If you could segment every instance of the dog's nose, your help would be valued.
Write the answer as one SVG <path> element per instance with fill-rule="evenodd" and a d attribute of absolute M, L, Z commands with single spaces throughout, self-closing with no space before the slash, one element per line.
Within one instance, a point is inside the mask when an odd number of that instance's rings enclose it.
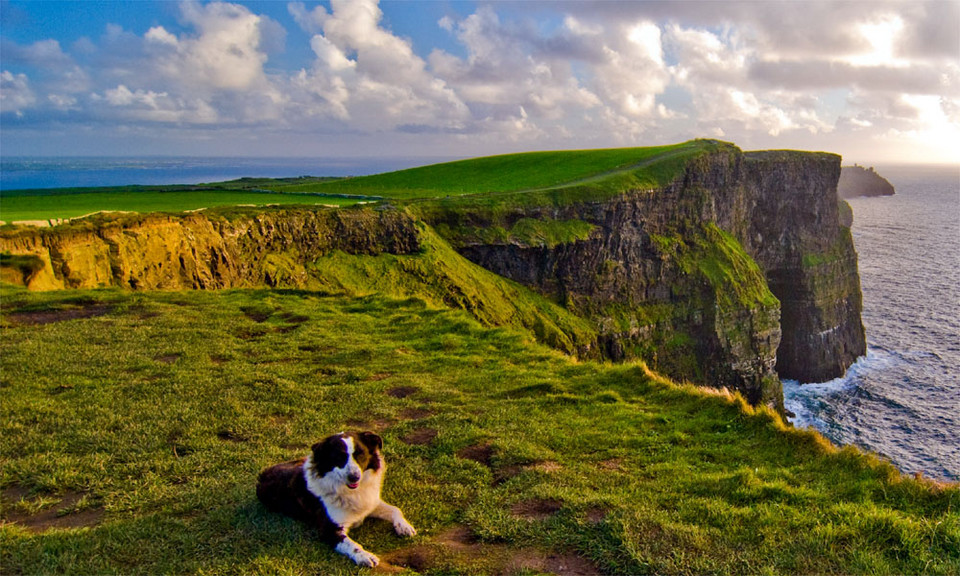
<path fill-rule="evenodd" d="M 361 477 L 359 474 L 354 474 L 350 473 L 347 477 L 348 482 L 352 484 L 355 483 L 359 482 Z"/>

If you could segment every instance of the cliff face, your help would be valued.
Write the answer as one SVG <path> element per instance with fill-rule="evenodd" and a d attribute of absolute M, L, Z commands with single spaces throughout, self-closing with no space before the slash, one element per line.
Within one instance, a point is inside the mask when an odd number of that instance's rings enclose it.
<path fill-rule="evenodd" d="M 781 324 L 783 338 L 777 359 L 777 370 L 781 377 L 807 382 L 819 382 L 842 376 L 846 369 L 866 351 L 865 334 L 861 319 L 862 301 L 856 255 L 848 223 L 836 199 L 835 184 L 839 176 L 839 158 L 835 156 L 778 152 L 747 153 L 744 163 L 746 186 L 757 203 L 742 242 L 764 270 L 771 290 L 781 302 Z"/>
<path fill-rule="evenodd" d="M 636 191 L 606 200 L 466 215 L 450 211 L 431 214 L 434 223 L 466 257 L 493 271 L 538 290 L 597 323 L 608 357 L 644 357 L 657 369 L 676 378 L 741 390 L 751 402 L 779 404 L 782 393 L 777 376 L 817 382 L 839 376 L 865 349 L 856 258 L 849 232 L 840 222 L 835 188 L 840 167 L 837 155 L 790 152 L 743 153 L 732 147 L 693 159 L 681 177 L 659 190 Z M 589 224 L 588 236 L 552 246 L 502 234 L 498 238 L 476 233 L 492 227 L 508 231 L 526 219 Z"/>
<path fill-rule="evenodd" d="M 38 259 L 32 270 L 24 270 L 21 282 L 33 290 L 118 286 L 136 289 L 207 289 L 261 286 L 307 287 L 313 281 L 306 267 L 308 263 L 329 252 L 339 250 L 354 254 L 409 254 L 419 250 L 419 237 L 412 219 L 400 212 L 367 210 L 335 211 L 276 210 L 268 214 L 213 218 L 200 214 L 174 217 L 155 215 L 49 229 L 23 229 L 0 238 L 0 251 L 15 254 L 29 254 Z"/>

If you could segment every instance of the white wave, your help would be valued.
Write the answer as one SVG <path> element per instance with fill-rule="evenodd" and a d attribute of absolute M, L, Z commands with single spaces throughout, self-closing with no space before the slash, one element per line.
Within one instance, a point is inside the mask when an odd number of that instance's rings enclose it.
<path fill-rule="evenodd" d="M 851 397 L 869 374 L 890 369 L 903 361 L 901 355 L 883 348 L 870 346 L 865 356 L 859 358 L 846 372 L 843 376 L 829 381 L 817 383 L 800 383 L 794 380 L 783 380 L 785 407 L 795 415 L 788 420 L 797 428 L 813 428 L 823 433 L 829 432 L 827 423 L 821 416 L 829 404 L 835 408 L 844 404 L 843 397 Z"/>

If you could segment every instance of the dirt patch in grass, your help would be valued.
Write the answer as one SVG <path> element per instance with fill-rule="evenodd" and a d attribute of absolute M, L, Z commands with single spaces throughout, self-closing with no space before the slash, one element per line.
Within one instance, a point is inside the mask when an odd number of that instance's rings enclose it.
<path fill-rule="evenodd" d="M 415 394 L 419 392 L 419 388 L 414 387 L 410 386 L 398 386 L 390 389 L 386 391 L 386 394 L 394 398 L 401 399 L 406 398 Z"/>
<path fill-rule="evenodd" d="M 368 381 L 381 381 L 387 379 L 393 375 L 390 373 L 383 372 L 381 373 L 377 373 L 372 375 L 367 378 Z"/>
<path fill-rule="evenodd" d="M 559 471 L 563 468 L 558 462 L 548 460 L 535 463 L 524 467 L 528 469 L 547 473 L 551 473 Z"/>
<path fill-rule="evenodd" d="M 484 545 L 478 544 L 469 528 L 462 525 L 456 525 L 439 533 L 427 543 L 404 547 L 384 555 L 382 559 L 388 563 L 386 567 L 397 566 L 411 569 L 417 572 L 423 572 L 446 565 L 452 562 L 460 564 L 483 557 L 486 553 Z"/>
<path fill-rule="evenodd" d="M 603 521 L 609 512 L 609 510 L 602 508 L 596 507 L 588 510 L 586 516 L 587 521 L 591 524 L 598 524 Z"/>
<path fill-rule="evenodd" d="M 623 471 L 623 464 L 621 458 L 614 458 L 607 460 L 603 461 L 598 464 L 599 468 L 606 471 Z"/>
<path fill-rule="evenodd" d="M 336 349 L 335 347 L 327 345 L 302 345 L 298 346 L 298 350 L 305 352 L 320 353 L 333 353 Z"/>
<path fill-rule="evenodd" d="M 285 321 L 294 324 L 302 324 L 308 321 L 309 317 L 302 315 L 290 312 L 284 312 L 278 316 Z"/>
<path fill-rule="evenodd" d="M 556 514 L 562 507 L 562 502 L 554 499 L 531 499 L 519 501 L 511 507 L 511 513 L 516 517 L 531 520 L 544 520 L 549 518 Z"/>
<path fill-rule="evenodd" d="M 159 355 L 154 357 L 154 360 L 166 364 L 173 364 L 183 356 L 177 352 L 173 354 Z"/>
<path fill-rule="evenodd" d="M 405 547 L 381 556 L 383 563 L 378 567 L 377 572 L 391 573 L 402 567 L 417 572 L 435 571 L 456 573 L 465 572 L 502 576 L 509 576 L 533 573 L 545 573 L 563 576 L 596 576 L 601 571 L 591 562 L 574 554 L 542 550 L 537 548 L 516 548 L 503 544 L 478 542 L 468 527 L 461 525 L 455 525 L 423 543 Z"/>
<path fill-rule="evenodd" d="M 558 463 L 554 461 L 542 461 L 522 465 L 516 464 L 503 466 L 496 468 L 493 472 L 493 486 L 498 486 L 526 471 L 531 470 L 549 473 L 555 472 L 561 470 L 562 466 Z"/>
<path fill-rule="evenodd" d="M 401 411 L 400 416 L 402 419 L 409 420 L 417 420 L 424 419 L 434 414 L 433 410 L 421 407 L 413 407 L 411 408 L 407 408 Z"/>
<path fill-rule="evenodd" d="M 600 570 L 590 561 L 575 554 L 569 553 L 544 552 L 537 549 L 525 549 L 517 551 L 513 556 L 504 574 L 518 574 L 531 572 L 553 574 L 559 576 L 596 576 L 601 574 Z"/>
<path fill-rule="evenodd" d="M 222 430 L 217 433 L 218 438 L 223 441 L 240 443 L 247 442 L 251 439 L 247 436 L 238 432 L 230 430 Z"/>
<path fill-rule="evenodd" d="M 291 332 L 299 328 L 301 324 L 289 324 L 291 325 L 278 326 L 274 328 L 274 332 L 281 334 L 286 334 Z"/>
<path fill-rule="evenodd" d="M 259 339 L 266 335 L 269 331 L 269 329 L 259 326 L 254 326 L 248 329 L 243 328 L 236 331 L 235 336 L 241 340 L 250 341 Z"/>
<path fill-rule="evenodd" d="M 438 435 L 438 430 L 431 428 L 426 427 L 422 428 L 419 428 L 408 433 L 399 439 L 405 443 L 411 445 L 426 445 L 431 443 Z"/>
<path fill-rule="evenodd" d="M 488 444 L 478 444 L 463 448 L 456 453 L 457 458 L 472 460 L 490 468 L 495 451 L 494 447 Z"/>
<path fill-rule="evenodd" d="M 17 324 L 34 325 L 42 325 L 77 319 L 84 319 L 102 316 L 108 314 L 113 310 L 113 306 L 102 304 L 94 304 L 87 306 L 31 311 L 14 312 L 6 315 L 7 320 Z"/>
<path fill-rule="evenodd" d="M 16 486 L 2 490 L 0 498 L 3 521 L 15 523 L 35 532 L 41 532 L 51 529 L 61 529 L 80 528 L 96 526 L 101 522 L 105 512 L 102 507 L 93 507 L 74 510 L 88 494 L 80 492 L 70 491 L 58 497 L 60 501 L 51 506 L 43 506 L 39 501 L 40 497 L 28 498 L 29 490 Z"/>
<path fill-rule="evenodd" d="M 261 323 L 272 317 L 273 311 L 257 307 L 242 307 L 241 310 L 247 318 L 255 322 Z"/>

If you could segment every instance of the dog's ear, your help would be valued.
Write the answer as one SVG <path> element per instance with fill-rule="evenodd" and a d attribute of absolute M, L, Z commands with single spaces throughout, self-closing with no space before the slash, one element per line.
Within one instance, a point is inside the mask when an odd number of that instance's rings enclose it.
<path fill-rule="evenodd" d="M 381 450 L 383 446 L 382 438 L 374 432 L 366 431 L 358 435 L 361 441 L 372 451 Z"/>

